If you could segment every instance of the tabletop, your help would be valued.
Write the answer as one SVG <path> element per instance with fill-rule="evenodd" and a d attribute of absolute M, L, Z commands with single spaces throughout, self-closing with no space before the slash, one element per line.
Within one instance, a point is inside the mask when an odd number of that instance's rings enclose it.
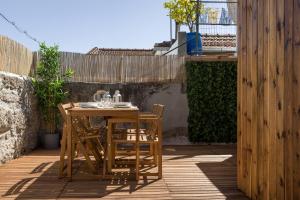
<path fill-rule="evenodd" d="M 138 115 L 139 111 L 138 107 L 133 106 L 124 108 L 122 108 L 116 107 L 118 108 L 110 107 L 92 107 L 94 108 L 80 107 L 78 102 L 77 104 L 76 102 L 75 107 L 74 107 L 68 110 L 69 114 L 72 116 L 80 116 L 84 115 L 89 116 L 134 116 Z"/>

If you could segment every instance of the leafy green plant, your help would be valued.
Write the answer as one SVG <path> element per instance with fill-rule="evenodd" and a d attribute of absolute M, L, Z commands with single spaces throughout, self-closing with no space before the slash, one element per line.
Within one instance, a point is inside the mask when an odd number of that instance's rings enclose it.
<path fill-rule="evenodd" d="M 236 74 L 237 62 L 187 62 L 186 66 L 187 78 L 187 91 L 189 111 L 188 123 L 189 139 L 193 142 L 236 142 L 236 93 L 237 87 L 236 83 L 237 79 Z"/>
<path fill-rule="evenodd" d="M 191 33 L 193 30 L 194 26 L 196 23 L 197 3 L 196 5 L 195 1 L 189 0 L 168 0 L 168 1 L 164 3 L 164 7 L 170 11 L 170 17 L 175 20 L 175 22 L 179 24 L 179 25 L 184 24 L 188 26 Z M 198 12 L 199 14 L 204 12 L 205 11 L 204 6 L 202 3 L 200 3 L 198 8 Z"/>
<path fill-rule="evenodd" d="M 66 72 L 62 74 L 60 71 L 60 67 L 58 46 L 47 47 L 45 43 L 41 43 L 39 52 L 40 58 L 37 68 L 34 75 L 33 82 L 35 93 L 38 98 L 39 106 L 46 124 L 47 131 L 50 133 L 55 133 L 56 129 L 57 119 L 57 105 L 63 101 L 67 96 L 67 92 L 63 90 L 64 82 L 73 75 L 73 71 L 70 69 L 66 70 Z"/>

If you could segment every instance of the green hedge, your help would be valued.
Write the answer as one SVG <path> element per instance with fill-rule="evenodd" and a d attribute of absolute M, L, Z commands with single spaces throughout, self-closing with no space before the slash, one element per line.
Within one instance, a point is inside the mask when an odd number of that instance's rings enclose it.
<path fill-rule="evenodd" d="M 236 83 L 237 79 L 237 62 L 187 62 L 186 66 L 187 76 L 187 91 L 189 110 L 188 124 L 189 138 L 191 142 L 236 142 L 236 111 L 237 87 Z"/>

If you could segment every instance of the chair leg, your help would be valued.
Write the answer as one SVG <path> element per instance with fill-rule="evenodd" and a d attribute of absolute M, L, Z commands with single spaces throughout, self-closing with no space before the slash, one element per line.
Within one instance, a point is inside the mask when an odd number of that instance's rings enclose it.
<path fill-rule="evenodd" d="M 112 123 L 108 123 L 107 139 L 107 170 L 110 174 L 112 170 L 112 162 L 111 164 L 112 158 L 111 152 L 112 144 Z"/>
<path fill-rule="evenodd" d="M 161 179 L 162 177 L 162 121 L 160 118 L 158 126 L 158 139 L 157 146 L 158 162 L 158 174 L 159 172 L 158 178 Z"/>
<path fill-rule="evenodd" d="M 106 146 L 104 146 L 104 150 L 103 161 L 103 176 L 104 178 L 106 174 L 107 162 L 107 155 Z"/>
<path fill-rule="evenodd" d="M 99 165 L 102 159 L 101 156 L 100 152 L 98 150 L 97 144 L 93 143 L 95 142 L 90 139 L 87 139 L 86 142 L 89 149 L 89 150 L 94 157 L 98 165 Z"/>
<path fill-rule="evenodd" d="M 112 142 L 112 149 L 111 147 L 112 155 L 112 164 L 114 167 L 115 163 L 115 159 L 117 147 L 117 144 L 114 142 Z"/>
<path fill-rule="evenodd" d="M 74 161 L 75 157 L 79 156 L 78 155 L 78 153 L 76 149 L 78 148 L 77 143 L 78 142 L 72 142 L 72 163 Z"/>
<path fill-rule="evenodd" d="M 155 146 L 153 144 L 149 144 L 149 153 L 150 155 L 154 155 L 154 150 Z"/>
<path fill-rule="evenodd" d="M 136 141 L 135 145 L 136 155 L 136 181 L 139 181 L 139 175 L 140 175 L 139 171 L 140 157 L 140 152 L 139 137 L 139 122 L 137 122 L 136 125 Z"/>
<path fill-rule="evenodd" d="M 65 156 L 67 143 L 66 138 L 65 124 L 63 128 L 63 133 L 61 141 L 61 147 L 60 158 L 59 173 L 59 177 L 63 177 L 63 173 L 65 165 Z"/>
<path fill-rule="evenodd" d="M 153 153 L 152 156 L 153 154 L 153 159 L 156 167 L 157 165 L 158 167 L 158 145 L 155 143 L 149 145 L 153 146 Z"/>
<path fill-rule="evenodd" d="M 157 153 L 155 156 L 157 159 L 158 174 L 158 178 L 161 179 L 162 177 L 162 151 L 161 146 L 158 142 L 156 145 Z"/>
<path fill-rule="evenodd" d="M 96 173 L 96 170 L 93 164 L 92 163 L 92 162 L 84 146 L 80 140 L 78 143 L 78 144 L 80 148 L 80 149 L 82 152 L 85 158 L 89 168 L 90 168 L 90 169 L 92 173 Z"/>

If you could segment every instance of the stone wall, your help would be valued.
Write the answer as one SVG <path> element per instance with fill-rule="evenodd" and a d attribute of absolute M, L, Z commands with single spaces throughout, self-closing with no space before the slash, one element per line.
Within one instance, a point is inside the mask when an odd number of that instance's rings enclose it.
<path fill-rule="evenodd" d="M 187 137 L 187 126 L 188 110 L 187 97 L 185 91 L 185 86 L 181 84 L 177 83 L 169 83 L 157 84 L 153 83 L 123 84 L 109 84 L 87 83 L 67 83 L 66 88 L 70 93 L 69 99 L 74 102 L 87 101 L 93 101 L 92 95 L 98 90 L 109 90 L 112 95 L 116 89 L 120 90 L 124 101 L 129 101 L 138 106 L 141 111 L 151 111 L 153 104 L 158 103 L 165 105 L 164 120 L 163 124 L 164 128 L 164 144 L 189 144 Z"/>
<path fill-rule="evenodd" d="M 17 157 L 24 153 L 29 151 L 36 147 L 38 138 L 37 133 L 39 126 L 38 114 L 37 107 L 37 103 L 36 99 L 33 94 L 33 89 L 30 78 L 13 74 L 12 73 L 0 72 L 0 164 L 6 161 Z"/>

